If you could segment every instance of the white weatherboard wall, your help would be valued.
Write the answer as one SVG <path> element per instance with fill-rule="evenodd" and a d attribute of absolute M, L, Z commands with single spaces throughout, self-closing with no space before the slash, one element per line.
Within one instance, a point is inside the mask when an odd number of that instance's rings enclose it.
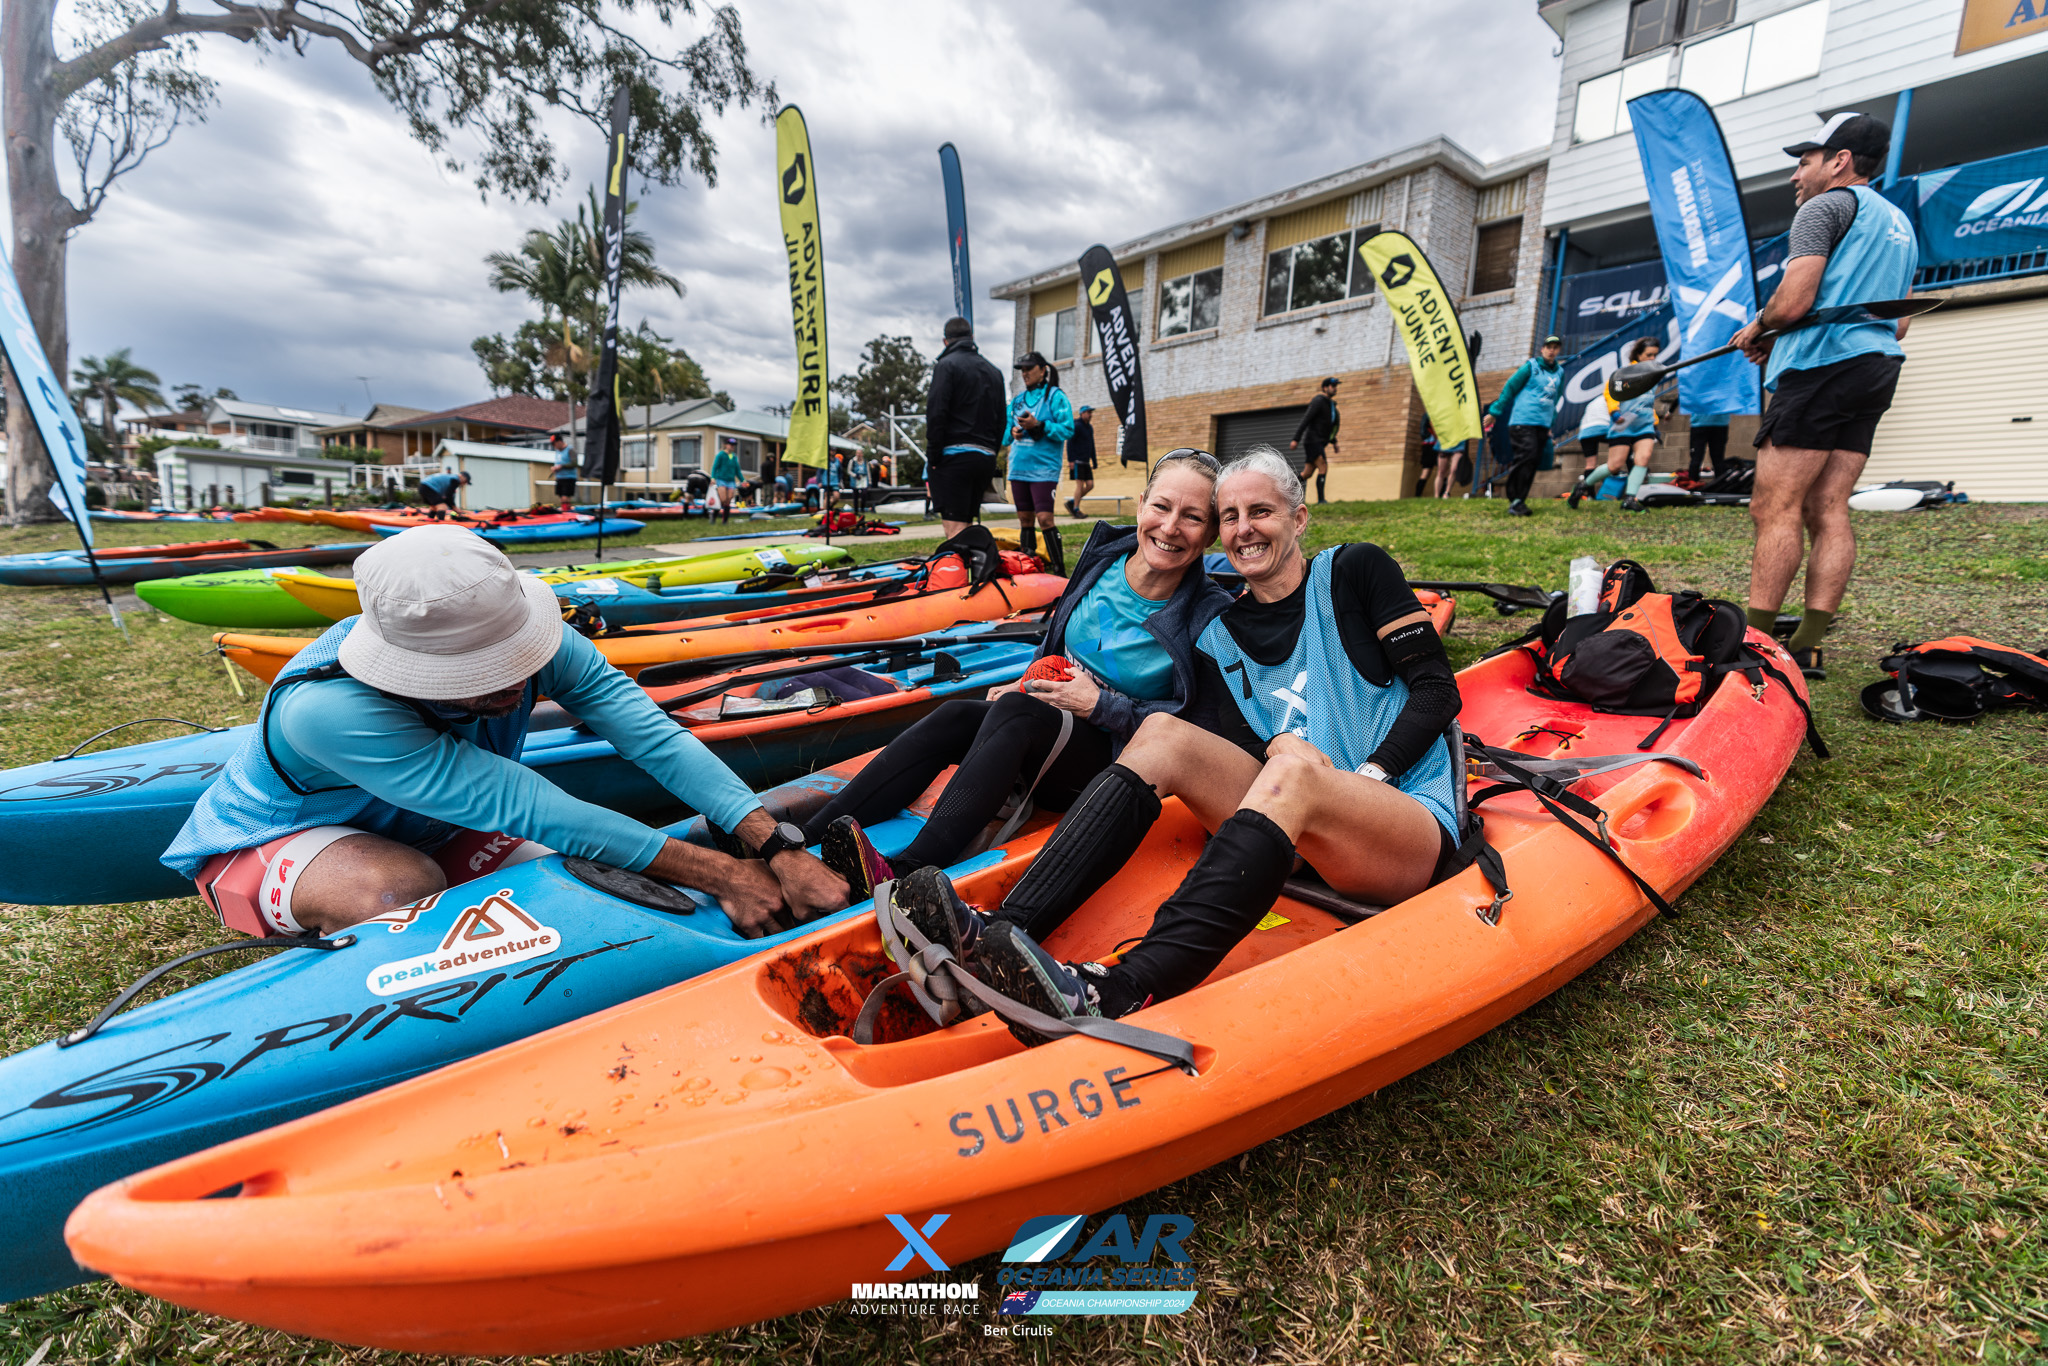
<path fill-rule="evenodd" d="M 2041 378 L 2040 357 L 2048 352 L 2048 297 L 1987 307 L 1943 309 L 1914 320 L 1904 342 L 1907 357 L 1893 407 L 1880 422 L 1863 483 L 1908 479 L 1952 480 L 1974 500 L 2048 501 L 2048 383 Z"/>

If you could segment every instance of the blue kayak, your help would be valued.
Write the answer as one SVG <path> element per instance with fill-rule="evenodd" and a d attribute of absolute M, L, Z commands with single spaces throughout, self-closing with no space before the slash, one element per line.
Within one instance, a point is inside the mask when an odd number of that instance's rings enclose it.
<path fill-rule="evenodd" d="M 290 948 L 120 1015 L 71 1048 L 50 1041 L 0 1061 L 0 1304 L 87 1280 L 62 1243 L 62 1225 L 80 1198 L 98 1187 L 164 1161 L 325 1108 L 810 935 L 823 919 L 756 940 L 740 937 L 712 897 L 551 854 L 368 921 L 336 938 L 333 951 Z M 857 762 L 762 794 L 771 813 L 803 819 L 844 786 Z M 906 812 L 870 831 L 884 853 L 902 850 L 923 822 Z M 956 865 L 956 873 L 1000 863 L 1008 854 L 1000 847 Z M 499 1159 L 495 1139 L 488 1131 L 474 1136 L 477 1162 Z M 707 843 L 700 817 L 666 829 L 678 837 Z M 863 901 L 829 920 L 871 909 Z"/>
<path fill-rule="evenodd" d="M 600 534 L 600 518 L 582 517 L 574 520 L 561 520 L 490 527 L 473 526 L 469 528 L 494 544 L 505 547 L 594 538 Z M 602 521 L 602 534 L 606 536 L 625 536 L 644 530 L 645 523 L 616 517 L 604 517 Z M 390 536 L 410 528 L 403 525 L 372 524 L 371 528 L 377 535 Z"/>
<path fill-rule="evenodd" d="M 21 904 L 95 905 L 193 894 L 193 885 L 157 861 L 200 797 L 254 728 L 243 725 L 0 771 L 0 900 Z M 1030 641 L 972 642 L 994 624 L 972 622 L 939 634 L 958 643 L 945 651 L 957 667 L 933 682 L 940 660 L 927 652 L 894 669 L 874 665 L 863 671 L 889 681 L 896 692 L 824 702 L 796 696 L 771 706 L 744 683 L 685 712 L 680 719 L 749 786 L 758 789 L 874 749 L 948 698 L 983 696 L 987 688 L 1019 679 L 1034 650 Z M 575 797 L 631 815 L 677 809 L 677 799 L 595 733 L 545 702 L 537 709 L 520 759 Z M 690 689 L 674 686 L 653 690 L 658 701 L 678 698 Z M 721 682 L 709 676 L 698 687 Z"/>
<path fill-rule="evenodd" d="M 349 563 L 375 543 L 330 543 L 282 549 L 251 549 L 196 555 L 105 558 L 98 561 L 99 580 L 109 584 L 125 584 L 214 573 L 226 570 L 318 566 Z M 0 559 L 0 584 L 15 586 L 92 586 L 95 582 L 94 569 L 82 550 L 21 554 Z"/>

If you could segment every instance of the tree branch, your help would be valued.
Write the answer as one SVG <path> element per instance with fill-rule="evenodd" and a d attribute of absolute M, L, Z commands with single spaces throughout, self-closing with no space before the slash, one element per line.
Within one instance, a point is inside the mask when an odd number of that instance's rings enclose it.
<path fill-rule="evenodd" d="M 258 38 L 267 28 L 264 11 L 259 7 L 219 0 L 229 13 L 218 15 L 188 15 L 179 10 L 176 0 L 169 0 L 165 9 L 137 22 L 125 31 L 67 61 L 56 62 L 51 70 L 51 85 L 60 103 L 95 79 L 99 79 L 124 62 L 144 52 L 164 50 L 168 38 L 188 34 L 221 33 L 245 42 Z"/>

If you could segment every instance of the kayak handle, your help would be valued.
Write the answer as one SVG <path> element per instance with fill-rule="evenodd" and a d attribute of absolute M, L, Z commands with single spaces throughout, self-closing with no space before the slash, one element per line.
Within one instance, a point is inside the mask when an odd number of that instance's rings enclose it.
<path fill-rule="evenodd" d="M 317 935 L 250 938 L 213 946 L 187 954 L 152 969 L 122 991 L 85 1026 L 61 1037 L 57 1042 L 59 1048 L 68 1048 L 91 1038 L 138 994 L 164 975 L 186 964 L 214 954 L 251 949 L 307 948 L 328 951 L 349 947 L 357 942 L 357 936 L 351 933 L 332 939 L 321 939 Z"/>
<path fill-rule="evenodd" d="M 51 761 L 55 762 L 77 757 L 84 748 L 100 739 L 133 725 L 161 722 L 185 725 L 205 733 L 224 733 L 229 727 L 210 727 L 178 718 L 164 717 L 138 718 L 137 719 L 108 728 L 82 741 L 71 751 Z"/>

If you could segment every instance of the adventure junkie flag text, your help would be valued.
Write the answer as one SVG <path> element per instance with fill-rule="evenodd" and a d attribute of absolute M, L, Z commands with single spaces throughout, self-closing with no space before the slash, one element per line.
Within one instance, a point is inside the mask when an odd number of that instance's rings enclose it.
<path fill-rule="evenodd" d="M 1409 355 L 1412 373 L 1442 450 L 1482 437 L 1482 422 L 1476 381 L 1463 330 L 1450 297 L 1422 249 L 1402 232 L 1385 230 L 1360 243 L 1357 250 L 1391 309 Z"/>
<path fill-rule="evenodd" d="M 1120 272 L 1107 248 L 1099 244 L 1089 247 L 1078 263 L 1102 353 L 1104 378 L 1120 422 L 1119 463 L 1149 464 L 1143 389 L 1136 328 Z"/>
<path fill-rule="evenodd" d="M 799 108 L 789 104 L 778 113 L 775 120 L 780 220 L 788 257 L 790 296 L 797 360 L 797 384 L 784 459 L 822 469 L 828 462 L 827 330 L 822 245 L 817 206 L 814 166 L 805 122 Z"/>
<path fill-rule="evenodd" d="M 606 307 L 599 360 L 589 396 L 585 447 L 580 468 L 583 476 L 605 486 L 617 482 L 620 454 L 620 416 L 618 398 L 618 329 L 626 197 L 626 167 L 630 104 L 629 89 L 621 85 L 613 100 L 603 219 Z"/>

